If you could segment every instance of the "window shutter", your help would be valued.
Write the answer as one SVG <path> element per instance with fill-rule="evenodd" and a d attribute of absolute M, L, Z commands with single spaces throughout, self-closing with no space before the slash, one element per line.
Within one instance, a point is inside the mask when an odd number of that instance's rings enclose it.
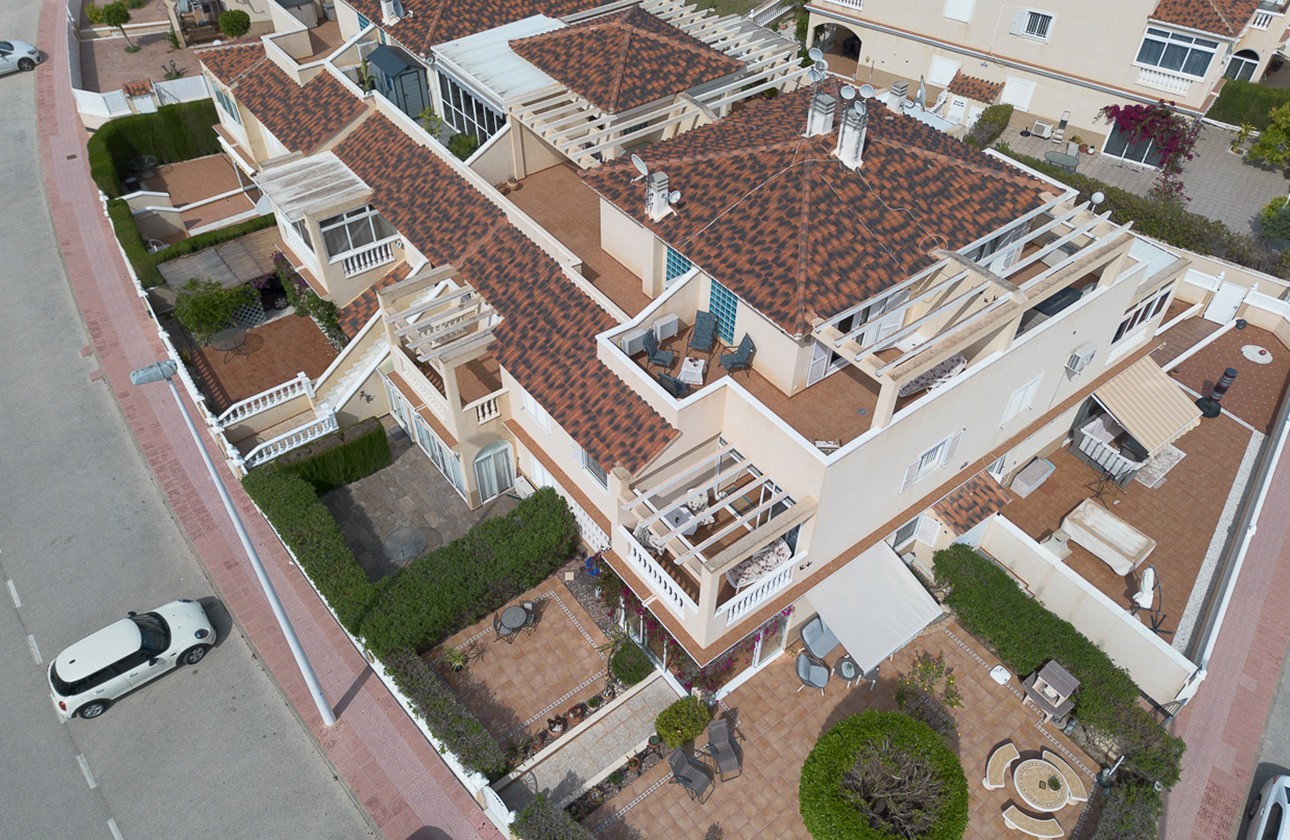
<path fill-rule="evenodd" d="M 971 18 L 974 8 L 975 0 L 946 0 L 944 7 L 943 16 L 947 18 L 964 22 L 969 22 Z"/>
<path fill-rule="evenodd" d="M 1025 33 L 1029 15 L 1028 9 L 1020 9 L 1015 12 L 1010 29 L 1010 33 L 1016 35 L 1022 35 Z"/>
<path fill-rule="evenodd" d="M 927 77 L 927 81 L 930 85 L 945 87 L 951 82 L 961 66 L 960 62 L 939 56 L 933 56 Z"/>
<path fill-rule="evenodd" d="M 917 474 L 919 463 L 920 461 L 916 460 L 907 466 L 901 486 L 898 492 L 903 493 L 906 489 L 912 485 Z"/>
<path fill-rule="evenodd" d="M 960 430 L 950 438 L 944 454 L 941 460 L 942 464 L 950 463 L 956 456 L 964 431 Z"/>
<path fill-rule="evenodd" d="M 1015 417 L 1022 409 L 1022 405 L 1028 389 L 1024 387 L 1014 391 L 1005 409 L 1002 421 L 1005 423 Z"/>
<path fill-rule="evenodd" d="M 930 516 L 923 516 L 919 518 L 916 532 L 917 540 L 929 546 L 934 546 L 937 538 L 940 532 L 940 527 L 938 522 Z"/>
<path fill-rule="evenodd" d="M 1035 88 L 1035 82 L 1010 76 L 1005 81 L 1004 88 L 1000 96 L 1000 101 L 1007 104 L 1012 104 L 1017 110 L 1025 111 L 1029 109 Z"/>

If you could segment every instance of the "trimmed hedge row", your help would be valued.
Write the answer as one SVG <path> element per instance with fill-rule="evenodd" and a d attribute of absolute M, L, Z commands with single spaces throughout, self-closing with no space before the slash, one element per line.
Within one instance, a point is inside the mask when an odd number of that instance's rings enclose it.
<path fill-rule="evenodd" d="M 1080 722 L 1115 739 L 1127 755 L 1121 770 L 1149 782 L 1158 780 L 1168 789 L 1178 781 L 1184 742 L 1168 734 L 1138 702 L 1139 690 L 1127 672 L 1115 665 L 1107 655 L 1066 620 L 1062 620 L 1020 589 L 1004 570 L 962 544 L 935 553 L 934 564 L 937 579 L 950 585 L 948 600 L 964 627 L 991 646 L 1007 666 L 1020 675 L 1031 674 L 1050 660 L 1057 660 L 1081 681 L 1074 711 Z"/>
<path fill-rule="evenodd" d="M 277 460 L 280 469 L 305 479 L 320 496 L 384 469 L 392 463 L 392 455 L 384 428 L 378 419 L 370 418 L 355 425 L 326 436 L 299 455 L 291 453 Z"/>
<path fill-rule="evenodd" d="M 871 826 L 865 815 L 845 798 L 842 791 L 842 777 L 854 764 L 858 751 L 866 744 L 885 741 L 918 758 L 933 771 L 943 786 L 944 802 L 928 804 L 939 805 L 940 817 L 919 840 L 961 840 L 968 826 L 968 790 L 963 769 L 955 753 L 931 727 L 902 713 L 867 711 L 844 719 L 823 735 L 812 749 L 803 766 L 799 784 L 799 810 L 808 830 L 815 840 L 892 840 L 892 835 Z"/>
<path fill-rule="evenodd" d="M 1095 192 L 1103 192 L 1106 201 L 1098 207 L 1100 211 L 1110 210 L 1112 220 L 1118 223 L 1134 222 L 1136 231 L 1182 248 L 1214 256 L 1260 271 L 1290 279 L 1290 251 L 1279 251 L 1264 244 L 1251 235 L 1234 232 L 1221 222 L 1187 211 L 1182 202 L 1160 201 L 1137 195 L 1077 173 L 1069 173 L 1041 160 L 1018 153 L 1001 143 L 996 147 L 998 151 L 1079 191 L 1078 201 L 1085 201 Z"/>
<path fill-rule="evenodd" d="M 431 732 L 468 768 L 494 779 L 504 774 L 507 766 L 506 755 L 498 743 L 445 681 L 412 650 L 404 648 L 387 653 L 382 659 L 384 666 L 402 693 L 407 696 Z"/>
<path fill-rule="evenodd" d="M 1290 103 L 1290 90 L 1268 87 L 1251 82 L 1228 79 L 1224 84 L 1217 99 L 1206 116 L 1216 121 L 1238 126 L 1249 124 L 1259 131 L 1266 129 L 1270 122 L 1270 112 L 1277 107 Z"/>
<path fill-rule="evenodd" d="M 87 152 L 91 175 L 100 189 L 112 198 L 121 195 L 123 180 L 131 160 L 142 155 L 153 155 L 162 163 L 171 163 L 221 152 L 214 126 L 219 121 L 214 102 L 206 100 L 162 106 L 152 113 L 131 115 L 112 120 L 102 126 L 89 138 Z"/>
<path fill-rule="evenodd" d="M 508 515 L 484 520 L 463 537 L 407 565 L 378 584 L 371 606 L 359 629 L 368 646 L 378 657 L 402 647 L 424 652 L 450 634 L 485 617 L 507 601 L 552 575 L 574 552 L 577 544 L 576 526 L 565 501 L 549 487 L 526 498 Z"/>

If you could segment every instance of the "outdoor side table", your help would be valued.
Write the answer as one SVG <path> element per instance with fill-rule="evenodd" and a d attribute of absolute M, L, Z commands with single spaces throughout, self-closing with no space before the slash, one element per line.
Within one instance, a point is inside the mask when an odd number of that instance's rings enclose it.
<path fill-rule="evenodd" d="M 1033 758 L 1022 762 L 1014 769 L 1013 780 L 1018 793 L 1028 806 L 1041 812 L 1056 812 L 1068 803 L 1069 792 L 1062 775 L 1054 765 L 1042 759 Z M 1054 777 L 1062 781 L 1061 787 L 1055 790 L 1047 786 L 1048 780 Z"/>
<path fill-rule="evenodd" d="M 230 355 L 232 355 L 245 343 L 247 334 L 245 330 L 238 328 L 229 328 L 216 333 L 209 342 L 209 346 L 224 353 L 223 361 L 227 362 Z"/>
<path fill-rule="evenodd" d="M 834 666 L 834 672 L 836 676 L 847 682 L 848 688 L 852 687 L 854 683 L 860 679 L 862 672 L 859 666 L 850 654 L 846 654 L 837 660 Z"/>
<path fill-rule="evenodd" d="M 516 632 L 524 627 L 527 621 L 528 615 L 527 611 L 521 606 L 512 606 L 506 608 L 501 614 L 500 621 L 503 628 L 512 633 Z"/>

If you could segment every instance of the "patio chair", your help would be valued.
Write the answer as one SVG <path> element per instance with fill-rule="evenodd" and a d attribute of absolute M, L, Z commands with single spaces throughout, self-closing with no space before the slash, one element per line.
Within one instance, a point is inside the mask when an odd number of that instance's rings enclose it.
<path fill-rule="evenodd" d="M 656 365 L 669 370 L 677 358 L 675 352 L 661 349 L 653 329 L 646 331 L 644 338 L 644 348 L 647 354 L 648 365 Z"/>
<path fill-rule="evenodd" d="M 493 621 L 493 628 L 496 635 L 496 639 L 504 640 L 508 643 L 513 643 L 515 634 L 503 625 L 500 617 L 501 613 L 500 610 L 495 613 Z"/>
<path fill-rule="evenodd" d="M 657 376 L 659 383 L 669 394 L 678 399 L 684 398 L 689 395 L 692 389 L 691 385 L 667 374 L 660 372 Z"/>
<path fill-rule="evenodd" d="M 800 632 L 801 639 L 808 653 L 816 660 L 822 660 L 839 646 L 840 642 L 821 617 L 817 615 L 803 626 Z"/>
<path fill-rule="evenodd" d="M 704 311 L 697 311 L 693 330 L 688 343 L 688 348 L 703 353 L 710 353 L 715 345 L 717 320 L 714 314 Z"/>
<path fill-rule="evenodd" d="M 800 653 L 797 658 L 796 663 L 797 674 L 802 683 L 797 692 L 808 686 L 820 689 L 822 695 L 831 675 L 831 671 L 827 666 L 818 663 L 805 653 Z"/>
<path fill-rule="evenodd" d="M 727 781 L 727 774 L 741 775 L 741 759 L 737 749 L 733 731 L 727 718 L 711 721 L 707 728 L 708 738 L 707 750 L 713 757 L 722 782 Z"/>
<path fill-rule="evenodd" d="M 523 630 L 529 634 L 533 633 L 536 629 L 537 615 L 536 603 L 532 601 L 526 601 L 521 604 L 526 613 L 526 621 Z"/>
<path fill-rule="evenodd" d="M 701 805 L 706 801 L 706 795 L 710 792 L 713 782 L 713 775 L 702 763 L 686 755 L 682 749 L 678 747 L 669 756 L 669 765 L 673 774 L 671 782 L 679 784 L 687 790 L 691 799 L 697 799 Z"/>
<path fill-rule="evenodd" d="M 749 370 L 751 366 L 751 360 L 755 350 L 755 346 L 749 334 L 745 333 L 733 353 L 723 353 L 720 358 L 720 365 L 731 373 L 741 370 Z"/>

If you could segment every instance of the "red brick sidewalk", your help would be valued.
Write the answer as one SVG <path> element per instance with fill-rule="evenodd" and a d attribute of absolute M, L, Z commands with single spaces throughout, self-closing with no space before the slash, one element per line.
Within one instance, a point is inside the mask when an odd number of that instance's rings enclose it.
<path fill-rule="evenodd" d="M 1177 718 L 1173 731 L 1187 742 L 1181 781 L 1167 797 L 1161 837 L 1227 840 L 1234 837 L 1244 808 L 1252 795 L 1250 787 L 1261 738 L 1270 711 L 1290 635 L 1290 615 L 1281 596 L 1290 586 L 1290 564 L 1286 558 L 1290 522 L 1284 512 L 1290 509 L 1290 472 L 1282 461 L 1273 480 L 1216 645 L 1206 677 L 1197 694 Z"/>
<path fill-rule="evenodd" d="M 128 371 L 161 358 L 164 350 L 129 278 L 85 163 L 85 134 L 70 91 L 64 5 L 46 1 L 41 14 L 39 33 L 50 57 L 37 74 L 37 107 L 47 199 L 68 277 L 107 385 L 111 388 L 142 453 L 218 591 L 270 673 L 378 828 L 388 837 L 497 838 L 501 836 L 351 644 L 238 485 L 226 474 L 229 489 L 340 721 L 331 730 L 323 727 L 308 693 L 167 387 L 132 388 Z M 206 442 L 214 460 L 221 460 L 212 442 Z"/>

